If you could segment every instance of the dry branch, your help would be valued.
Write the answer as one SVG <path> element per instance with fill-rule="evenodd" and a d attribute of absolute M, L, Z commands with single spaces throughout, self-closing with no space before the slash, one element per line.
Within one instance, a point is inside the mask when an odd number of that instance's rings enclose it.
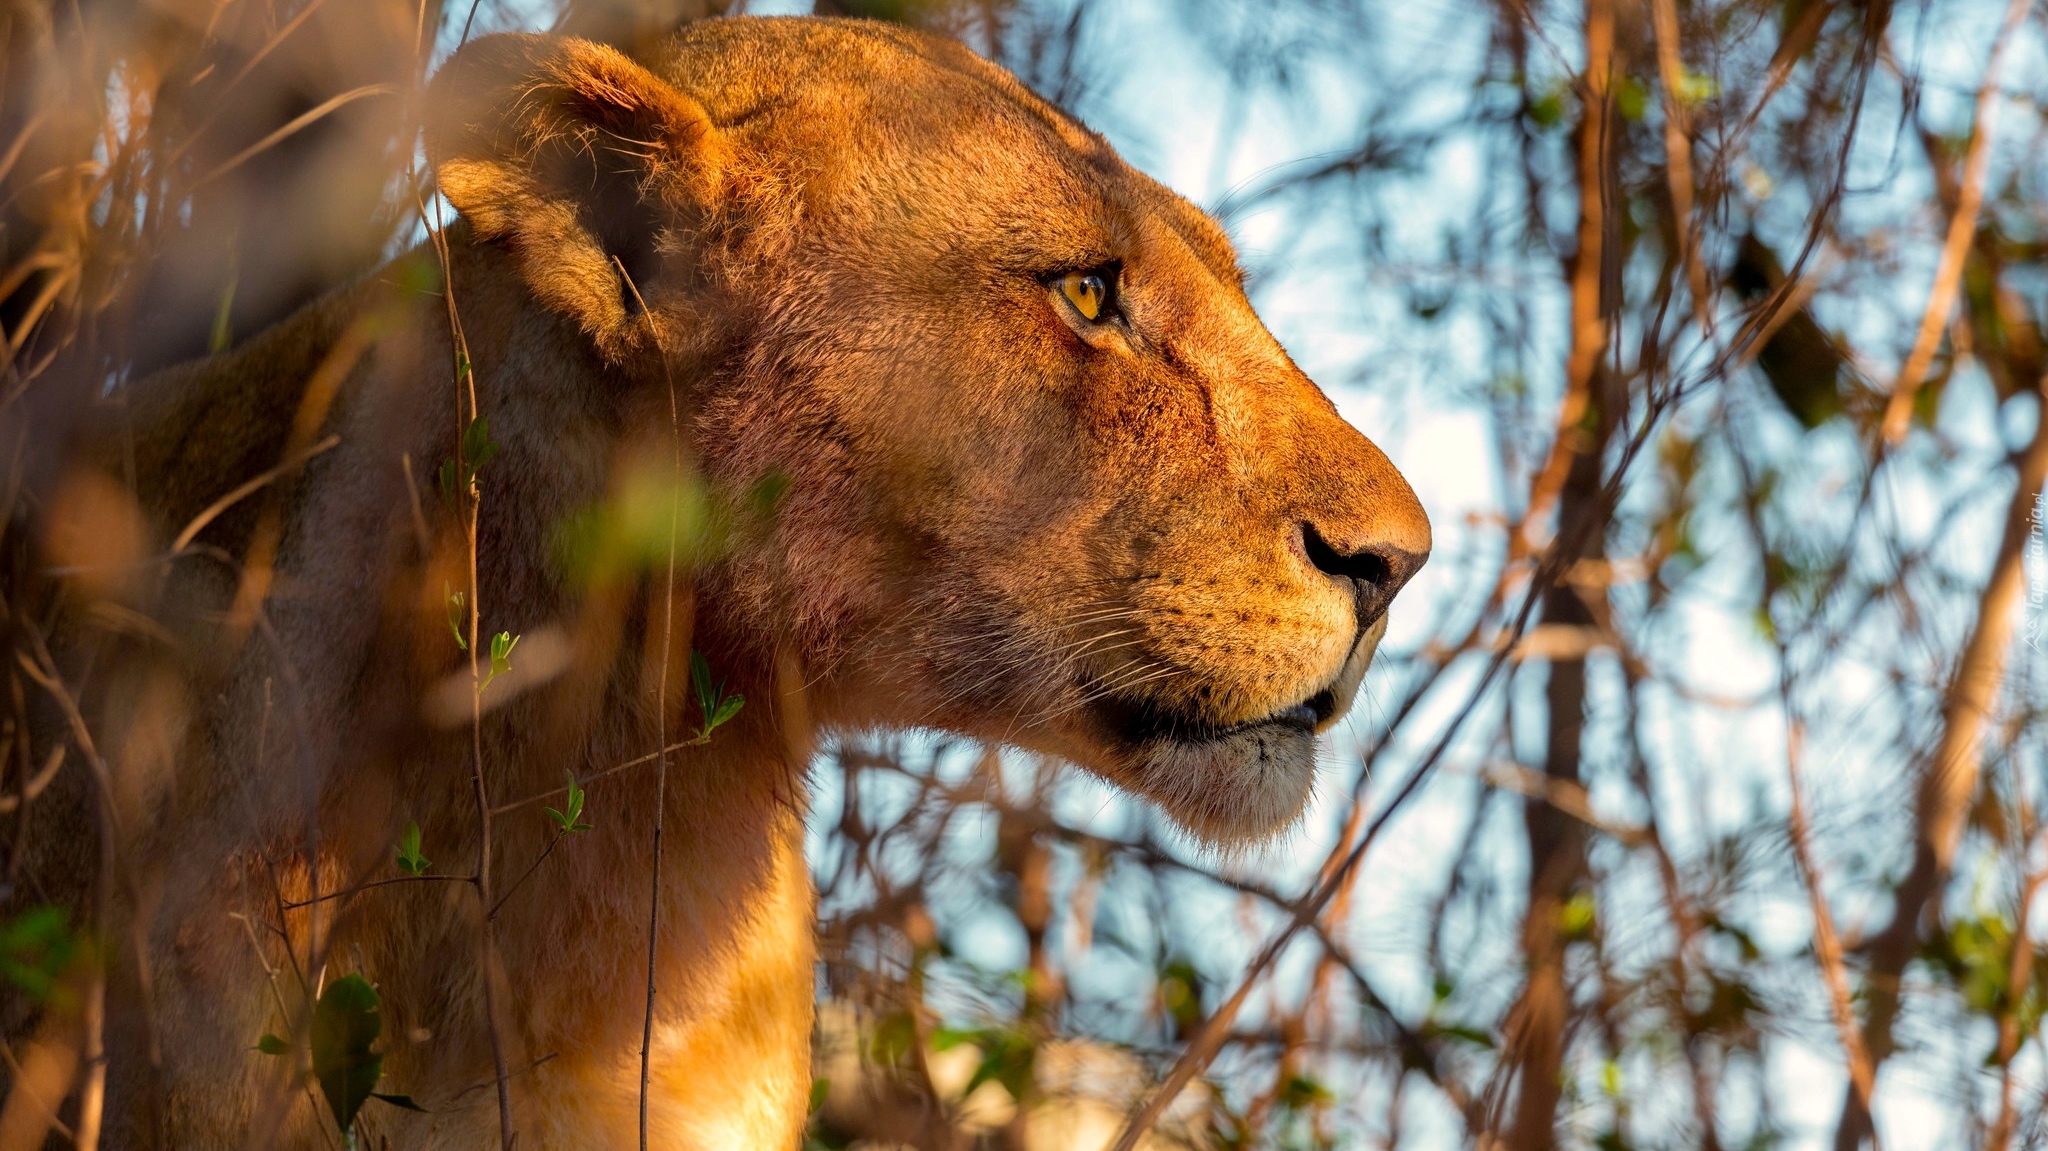
<path fill-rule="evenodd" d="M 1977 229 L 2000 98 L 1998 80 L 2005 51 L 2032 5 L 2032 0 L 2009 0 L 2007 11 L 1992 45 L 1976 95 L 1975 110 L 1957 201 L 1940 255 L 1926 308 L 1921 317 L 1913 345 L 1892 388 L 1884 414 L 1881 437 L 1886 445 L 1897 445 L 1904 437 L 1910 423 L 1915 396 L 1921 387 L 1954 309 L 1965 262 Z"/>
<path fill-rule="evenodd" d="M 1933 911 L 1948 879 L 1968 809 L 1978 787 L 1984 729 L 2001 685 L 2024 591 L 2024 556 L 2048 469 L 2048 378 L 2039 387 L 2043 405 L 2031 440 L 2018 459 L 2018 483 L 2009 504 L 1993 569 L 1979 599 L 1973 628 L 1945 695 L 1940 740 L 1922 775 L 1917 797 L 1913 864 L 1897 892 L 1892 920 L 1872 938 L 1866 987 L 1868 1044 L 1874 1072 L 1894 1050 L 1893 1026 L 1899 1005 L 1901 976 L 1920 943 L 1923 918 Z M 1869 1113 L 1853 1095 L 1846 1101 L 1836 1136 L 1837 1151 L 1850 1151 L 1871 1132 Z"/>
<path fill-rule="evenodd" d="M 1789 834 L 1797 866 L 1803 878 L 1814 918 L 1814 951 L 1830 996 L 1830 1007 L 1849 1070 L 1851 1086 L 1862 1106 L 1868 1109 L 1875 1094 L 1874 1069 L 1855 1011 L 1839 939 L 1825 894 L 1823 880 L 1812 853 L 1799 776 L 1801 730 L 1794 720 L 1787 741 L 1787 770 L 1790 793 Z"/>

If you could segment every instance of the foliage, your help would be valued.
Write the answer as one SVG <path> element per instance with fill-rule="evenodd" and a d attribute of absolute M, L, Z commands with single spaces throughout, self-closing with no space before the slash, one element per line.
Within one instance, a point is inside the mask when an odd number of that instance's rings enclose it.
<path fill-rule="evenodd" d="M 713 684 L 710 666 L 702 653 L 692 650 L 690 660 L 690 677 L 698 705 L 701 722 L 693 738 L 695 743 L 708 743 L 713 731 L 736 716 L 745 704 L 745 698 L 737 693 L 727 694 L 723 679 Z"/>
<path fill-rule="evenodd" d="M 545 806 L 544 812 L 556 826 L 559 835 L 593 830 L 594 824 L 582 819 L 587 793 L 579 786 L 572 773 L 566 773 L 566 799 L 562 810 Z"/>
<path fill-rule="evenodd" d="M 69 915 L 62 907 L 40 906 L 24 912 L 0 926 L 0 978 L 36 1002 L 51 1002 L 59 997 L 70 998 L 62 989 L 61 981 L 81 954 L 82 943 L 72 932 Z"/>
<path fill-rule="evenodd" d="M 409 876 L 417 877 L 424 874 L 431 865 L 431 861 L 423 857 L 420 850 L 420 829 L 417 822 L 408 821 L 403 830 L 395 852 L 396 860 L 401 871 Z"/>

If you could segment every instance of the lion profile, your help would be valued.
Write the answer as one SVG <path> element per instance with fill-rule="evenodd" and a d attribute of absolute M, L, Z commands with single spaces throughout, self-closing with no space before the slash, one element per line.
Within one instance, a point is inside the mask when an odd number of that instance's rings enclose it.
<path fill-rule="evenodd" d="M 476 1147 L 495 1137 L 493 1029 L 524 1147 L 617 1147 L 636 1140 L 644 977 L 657 972 L 648 1115 L 652 1146 L 792 1148 L 805 1115 L 813 989 L 812 902 L 803 853 L 804 773 L 819 733 L 880 725 L 931 727 L 1062 756 L 1143 797 L 1208 842 L 1259 841 L 1296 822 L 1312 786 L 1316 736 L 1346 711 L 1384 630 L 1388 603 L 1430 552 L 1429 522 L 1405 480 L 1294 365 L 1250 309 L 1230 244 L 1213 220 L 1123 163 L 1100 138 L 955 42 L 863 21 L 733 18 L 696 23 L 633 54 L 554 35 L 485 36 L 460 50 L 431 85 L 428 153 L 459 216 L 440 243 L 320 302 L 238 350 L 141 381 L 131 395 L 136 487 L 158 545 L 205 517 L 159 586 L 95 591 L 155 618 L 151 652 L 93 688 L 94 707 L 155 716 L 176 737 L 109 741 L 135 882 L 118 897 L 147 958 L 148 977 L 115 978 L 110 1015 L 149 1021 L 110 1038 L 109 1146 L 321 1146 L 320 1119 L 250 1044 L 281 1027 L 279 984 L 361 971 L 383 994 L 385 1074 L 429 1110 L 365 1112 L 367 1128 L 401 1148 Z M 453 720 L 430 702 L 470 665 L 449 605 L 470 578 L 460 502 L 437 499 L 434 464 L 476 471 L 474 635 L 521 635 L 505 679 Z M 361 884 L 389 873 L 391 845 L 410 821 L 450 879 L 486 856 L 500 891 L 543 854 L 550 895 L 482 906 L 464 882 Z M 655 522 L 702 524 L 673 581 L 659 553 L 597 533 L 602 562 L 565 562 L 567 525 L 651 505 Z M 31 867 L 91 876 L 91 796 L 82 791 Z M 553 852 L 535 801 L 562 787 L 564 769 L 586 782 L 594 827 Z M 707 741 L 693 742 L 692 649 L 747 703 Z M 489 429 L 489 462 L 456 448 L 469 387 Z M 274 488 L 214 511 L 223 494 L 280 464 Z M 316 938 L 324 970 L 293 974 Z M 646 954 L 656 881 L 659 951 Z M 661 870 L 647 866 L 659 815 Z"/>

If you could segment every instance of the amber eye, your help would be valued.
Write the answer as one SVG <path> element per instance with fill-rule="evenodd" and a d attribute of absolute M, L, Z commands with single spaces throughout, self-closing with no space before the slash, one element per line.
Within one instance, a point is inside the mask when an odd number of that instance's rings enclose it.
<path fill-rule="evenodd" d="M 1111 285 L 1104 271 L 1067 272 L 1054 281 L 1054 287 L 1085 320 L 1096 321 L 1104 318 L 1108 310 Z"/>

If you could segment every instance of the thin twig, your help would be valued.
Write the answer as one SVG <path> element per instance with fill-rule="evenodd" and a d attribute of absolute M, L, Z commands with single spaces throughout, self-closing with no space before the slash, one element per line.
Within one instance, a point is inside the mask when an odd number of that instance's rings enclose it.
<path fill-rule="evenodd" d="M 673 377 L 660 337 L 660 327 L 623 263 L 613 257 L 622 278 L 631 291 L 647 324 L 667 388 L 671 419 L 673 446 L 673 490 L 670 501 L 664 597 L 664 615 L 656 698 L 657 764 L 651 865 L 652 869 L 638 1105 L 638 1134 L 640 1151 L 648 1151 L 652 1037 L 657 995 L 658 930 L 661 905 L 661 877 L 666 779 L 669 753 L 666 729 L 674 621 L 677 542 L 684 464 L 679 405 Z M 703 716 L 706 740 L 713 717 Z"/>
<path fill-rule="evenodd" d="M 2024 589 L 2025 552 L 2048 470 L 2048 419 L 2041 419 L 2018 461 L 2018 483 L 2009 504 L 1993 568 L 1981 594 L 1973 627 L 1945 696 L 1940 741 L 1924 769 L 1916 798 L 1914 859 L 1896 894 L 1891 922 L 1872 939 L 1866 989 L 1868 1000 L 1868 1044 L 1874 1069 L 1892 1053 L 1892 1024 L 1899 1005 L 1900 977 L 1918 948 L 1924 915 L 1937 903 L 1951 868 L 1969 806 L 1978 788 L 1983 730 L 2003 681 Z M 1836 1143 L 1840 1146 L 1868 1123 L 1868 1112 L 1852 1097 L 1846 1101 Z M 2048 378 L 2037 387 L 2043 403 L 2048 405 Z"/>
<path fill-rule="evenodd" d="M 688 740 L 669 743 L 658 751 L 630 760 L 619 763 L 576 780 L 576 786 L 581 787 L 632 768 L 654 763 L 665 754 L 701 744 L 703 740 L 694 737 Z M 545 801 L 567 793 L 569 785 L 565 785 L 501 804 L 493 809 L 493 815 L 501 815 L 511 811 Z"/>
<path fill-rule="evenodd" d="M 207 173 L 194 183 L 194 188 L 200 187 L 231 172 L 244 163 L 349 103 L 372 96 L 397 93 L 397 86 L 389 84 L 373 84 L 359 87 L 337 95 L 293 119 Z"/>
<path fill-rule="evenodd" d="M 44 764 L 24 785 L 21 795 L 0 797 L 0 814 L 10 813 L 23 804 L 33 802 L 54 778 L 65 762 L 67 746 L 60 742 L 47 758 Z"/>
<path fill-rule="evenodd" d="M 180 554 L 206 526 L 238 502 L 281 477 L 292 473 L 310 459 L 329 450 L 340 443 L 339 435 L 330 435 L 303 449 L 291 452 L 277 464 L 231 490 L 192 518 L 170 545 L 169 554 Z"/>
<path fill-rule="evenodd" d="M 1839 939 L 1824 892 L 1821 876 L 1813 857 L 1799 776 L 1799 762 L 1802 738 L 1801 726 L 1794 720 L 1787 735 L 1787 770 L 1790 793 L 1789 833 L 1794 855 L 1807 892 L 1814 917 L 1814 949 L 1830 994 L 1830 1007 L 1848 1065 L 1852 1087 L 1867 1112 L 1874 1096 L 1874 1068 L 1862 1030 L 1857 1021 Z M 1877 1148 L 1877 1138 L 1872 1131 L 1873 1151 Z"/>
<path fill-rule="evenodd" d="M 516 1140 L 510 1098 L 510 1079 L 499 1016 L 497 983 L 501 968 L 495 944 L 491 874 L 491 844 L 493 813 L 484 767 L 482 728 L 484 679 L 480 660 L 481 620 L 478 562 L 478 521 L 481 499 L 480 481 L 472 474 L 466 492 L 466 514 L 463 523 L 468 579 L 468 653 L 472 682 L 471 749 L 473 793 L 476 805 L 479 840 L 477 870 L 472 878 L 481 908 L 486 912 L 481 928 L 482 978 L 487 1035 L 493 1060 L 499 1117 L 501 1151 L 514 1151 Z M 452 264 L 444 227 L 415 200 L 441 265 L 445 303 L 455 370 L 454 439 L 459 457 L 467 425 L 462 416 L 466 409 L 472 422 L 479 416 L 474 365 L 459 314 Z"/>
<path fill-rule="evenodd" d="M 1956 302 L 1964 263 L 1977 230 L 2000 95 L 1997 82 L 2007 45 L 2015 39 L 2015 33 L 2034 0 L 2010 0 L 2002 25 L 1992 44 L 1976 96 L 1975 113 L 1956 205 L 1938 263 L 1930 295 L 1912 347 L 1888 398 L 1882 428 L 1884 444 L 1897 445 L 1906 435 L 1916 394 L 1923 383 Z"/>
<path fill-rule="evenodd" d="M 1995 1056 L 2000 1067 L 1999 1114 L 1984 1143 L 1985 1151 L 2006 1151 L 2019 1120 L 2014 1097 L 2014 1062 L 2025 1036 L 2020 1027 L 2020 1014 L 2033 978 L 2035 947 L 2029 936 L 2031 905 L 2048 878 L 2048 868 L 2030 871 L 2021 886 L 2015 916 L 2005 1000 L 1999 1022 L 1999 1040 Z"/>
<path fill-rule="evenodd" d="M 1694 213 L 1695 185 L 1692 164 L 1692 143 L 1685 103 L 1685 72 L 1680 51 L 1680 32 L 1675 0 L 1653 0 L 1652 9 L 1663 101 L 1667 181 L 1672 201 L 1672 221 L 1697 318 L 1703 332 L 1711 334 L 1713 321 L 1706 273 L 1699 254 L 1700 227 Z"/>
<path fill-rule="evenodd" d="M 532 876 L 551 854 L 568 833 L 559 830 L 529 866 L 499 897 L 497 902 L 490 907 L 487 918 L 495 919 L 502 908 L 514 893 Z"/>
<path fill-rule="evenodd" d="M 366 882 L 332 892 L 322 893 L 306 899 L 281 902 L 280 906 L 287 911 L 295 910 L 338 899 L 348 898 L 365 891 L 388 886 L 421 882 L 455 882 L 468 884 L 474 882 L 474 877 L 466 875 L 407 875 Z"/>
<path fill-rule="evenodd" d="M 46 1126 L 55 1131 L 64 1139 L 75 1144 L 78 1138 L 71 1128 L 60 1119 L 50 1100 L 46 1099 L 25 1082 L 27 1073 L 14 1054 L 11 1046 L 4 1037 L 0 1037 L 0 1059 L 4 1061 L 10 1073 L 12 1086 L 7 1097 L 10 1101 L 18 1091 L 35 1106 Z M 61 1098 L 56 1102 L 61 1106 Z"/>

